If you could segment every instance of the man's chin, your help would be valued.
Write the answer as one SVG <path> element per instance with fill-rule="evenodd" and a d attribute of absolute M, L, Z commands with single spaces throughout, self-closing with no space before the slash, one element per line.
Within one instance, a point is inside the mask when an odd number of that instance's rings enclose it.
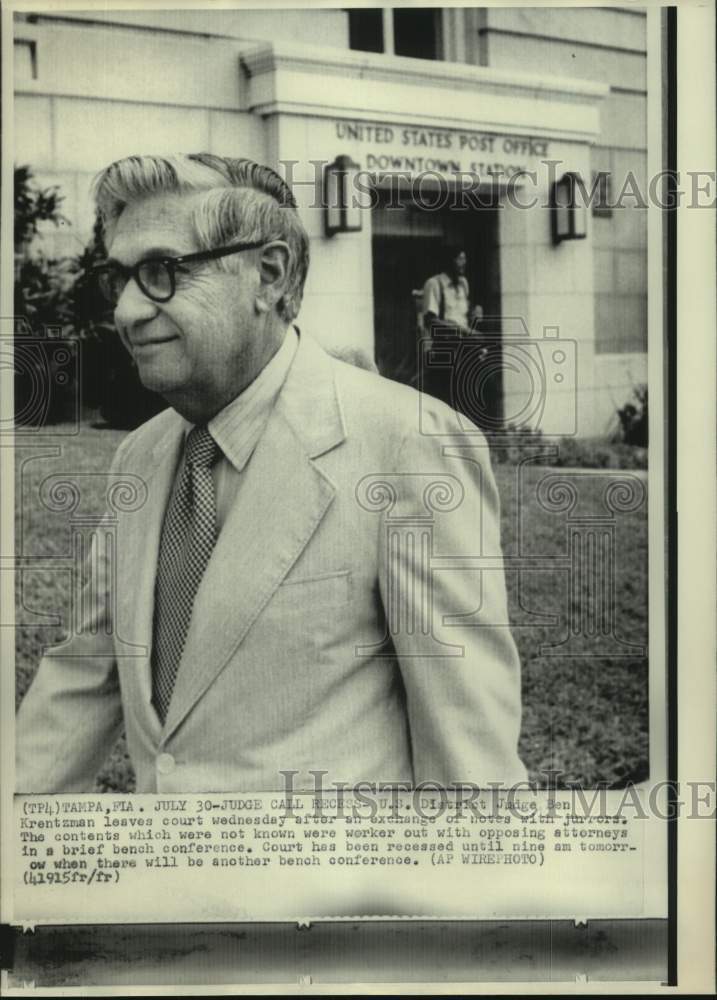
<path fill-rule="evenodd" d="M 158 369 L 150 365 L 137 364 L 137 370 L 140 381 L 145 388 L 160 395 L 165 396 L 180 387 L 179 381 L 175 375 Z"/>

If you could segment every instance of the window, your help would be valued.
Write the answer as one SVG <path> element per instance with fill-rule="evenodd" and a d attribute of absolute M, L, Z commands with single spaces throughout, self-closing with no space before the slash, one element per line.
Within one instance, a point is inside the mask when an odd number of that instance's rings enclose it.
<path fill-rule="evenodd" d="M 371 8 L 369 9 L 352 9 L 348 10 L 349 22 L 349 48 L 356 50 L 374 52 L 384 52 L 383 13 L 382 8 Z"/>
<path fill-rule="evenodd" d="M 400 8 L 393 11 L 394 33 L 394 51 L 396 55 L 427 59 L 438 59 L 438 41 L 440 18 L 441 11 L 436 8 Z"/>
<path fill-rule="evenodd" d="M 351 49 L 427 59 L 442 59 L 441 25 L 442 13 L 441 8 L 403 8 L 364 8 L 348 10 L 349 26 L 349 45 Z"/>

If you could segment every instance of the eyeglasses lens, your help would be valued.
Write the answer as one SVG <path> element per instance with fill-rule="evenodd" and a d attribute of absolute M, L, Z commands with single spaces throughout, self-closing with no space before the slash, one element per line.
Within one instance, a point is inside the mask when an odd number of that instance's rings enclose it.
<path fill-rule="evenodd" d="M 163 261 L 150 259 L 141 263 L 137 271 L 137 281 L 142 292 L 150 298 L 159 301 L 166 301 L 172 297 L 173 291 L 173 285 L 172 276 L 169 269 Z M 116 306 L 124 290 L 129 279 L 127 273 L 116 267 L 109 265 L 98 270 L 96 274 L 97 284 L 102 295 L 112 306 Z"/>
<path fill-rule="evenodd" d="M 163 261 L 150 259 L 141 263 L 138 270 L 138 279 L 141 287 L 150 297 L 159 301 L 169 299 L 173 292 L 171 273 Z"/>

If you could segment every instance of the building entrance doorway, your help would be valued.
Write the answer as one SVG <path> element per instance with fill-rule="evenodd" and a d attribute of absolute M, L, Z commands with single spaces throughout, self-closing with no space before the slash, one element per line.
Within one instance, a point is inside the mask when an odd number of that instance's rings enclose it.
<path fill-rule="evenodd" d="M 449 205 L 436 211 L 411 202 L 406 195 L 393 193 L 393 207 L 389 204 L 390 191 L 378 191 L 379 202 L 372 212 L 372 241 L 375 356 L 380 372 L 387 377 L 418 387 L 421 361 L 419 320 L 421 303 L 420 294 L 425 280 L 443 270 L 445 246 L 462 247 L 468 256 L 467 277 L 469 283 L 471 305 L 480 304 L 485 320 L 476 325 L 476 335 L 489 346 L 490 355 L 480 373 L 471 366 L 470 376 L 479 380 L 480 403 L 469 416 L 486 429 L 496 428 L 502 414 L 502 387 L 500 357 L 500 284 L 498 238 L 499 208 L 484 198 L 487 207 L 456 208 Z"/>

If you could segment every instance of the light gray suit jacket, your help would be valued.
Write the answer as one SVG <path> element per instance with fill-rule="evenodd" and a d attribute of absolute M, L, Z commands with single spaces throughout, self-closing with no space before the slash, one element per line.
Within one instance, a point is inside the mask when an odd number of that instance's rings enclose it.
<path fill-rule="evenodd" d="M 294 789 L 314 789 L 312 771 L 325 770 L 324 786 L 333 781 L 513 783 L 526 777 L 516 749 L 520 722 L 519 658 L 508 626 L 502 568 L 482 570 L 465 557 L 496 557 L 500 554 L 498 497 L 481 435 L 463 435 L 455 413 L 440 402 L 331 357 L 303 334 L 290 372 L 242 482 L 199 589 L 166 723 L 162 726 L 151 704 L 150 657 L 155 573 L 162 520 L 182 450 L 184 421 L 168 409 L 126 437 L 117 453 L 112 472 L 141 477 L 148 495 L 140 509 L 118 515 L 116 565 L 105 555 L 96 558 L 92 586 L 102 599 L 88 603 L 79 632 L 45 656 L 19 712 L 17 789 L 22 792 L 91 791 L 97 770 L 124 724 L 139 791 L 164 793 L 284 789 L 284 771 L 294 771 Z"/>

